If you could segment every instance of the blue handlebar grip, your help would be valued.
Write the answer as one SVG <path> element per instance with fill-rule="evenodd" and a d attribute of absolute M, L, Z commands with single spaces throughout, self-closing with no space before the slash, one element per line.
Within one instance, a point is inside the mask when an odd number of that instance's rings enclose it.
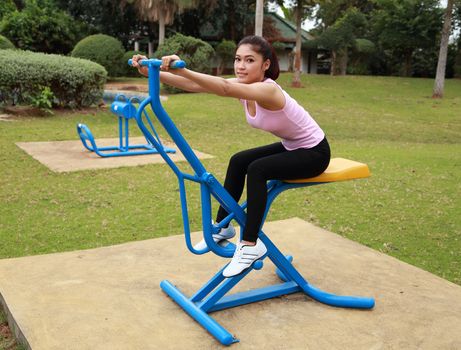
<path fill-rule="evenodd" d="M 139 61 L 142 66 L 146 66 L 150 63 L 153 64 L 158 67 L 161 65 L 162 61 L 157 59 L 146 59 L 148 60 L 143 60 Z M 177 61 L 173 61 L 170 65 L 170 68 L 179 69 L 187 67 L 185 61 L 181 60 L 175 60 Z M 132 59 L 129 59 L 128 61 L 128 65 L 132 66 Z"/>
<path fill-rule="evenodd" d="M 177 61 L 173 61 L 170 65 L 170 68 L 179 69 L 185 68 L 186 66 L 186 65 L 185 61 L 179 60 L 175 60 Z"/>

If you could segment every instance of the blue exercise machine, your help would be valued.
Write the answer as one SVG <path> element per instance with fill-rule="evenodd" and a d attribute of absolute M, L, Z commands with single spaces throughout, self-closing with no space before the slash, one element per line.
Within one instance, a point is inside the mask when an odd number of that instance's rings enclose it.
<path fill-rule="evenodd" d="M 246 221 L 246 203 L 239 205 L 210 172 L 208 173 L 161 104 L 159 96 L 159 67 L 163 61 L 156 59 L 147 59 L 140 62 L 141 66 L 147 66 L 149 74 L 149 97 L 142 101 L 136 114 L 136 120 L 147 140 L 153 144 L 178 178 L 186 246 L 193 254 L 204 254 L 211 251 L 221 257 L 232 258 L 236 246 L 232 242 L 215 243 L 211 236 L 234 219 L 243 229 Z M 332 306 L 349 308 L 370 309 L 374 307 L 374 298 L 349 296 L 340 296 L 324 292 L 308 283 L 292 264 L 292 256 L 284 256 L 261 229 L 259 236 L 267 248 L 267 254 L 241 274 L 227 279 L 221 274 L 225 266 L 219 271 L 191 297 L 185 296 L 177 287 L 167 280 L 163 280 L 160 286 L 169 296 L 223 345 L 229 345 L 239 340 L 214 320 L 209 314 L 216 311 L 272 298 L 297 292 L 303 292 L 315 300 Z M 291 181 L 269 181 L 267 185 L 268 199 L 264 220 L 274 199 L 282 192 L 289 189 L 327 183 L 368 177 L 370 173 L 366 164 L 340 158 L 334 158 L 325 172 L 318 177 Z M 150 130 L 150 126 L 143 117 L 143 112 L 149 103 L 158 119 L 189 163 L 194 173 L 190 174 L 181 171 L 160 146 Z M 203 235 L 208 247 L 202 250 L 195 250 L 191 241 L 185 183 L 185 179 L 200 184 L 201 194 Z M 285 282 L 271 286 L 225 296 L 229 291 L 254 269 L 262 269 L 264 258 L 269 258 L 277 268 L 277 275 Z M 231 214 L 218 224 L 212 224 L 211 196 Z M 177 61 L 172 63 L 172 68 L 185 68 L 184 61 Z"/>
<path fill-rule="evenodd" d="M 107 157 L 130 156 L 150 154 L 159 154 L 158 149 L 146 139 L 146 144 L 129 145 L 129 120 L 136 117 L 137 109 L 134 104 L 142 101 L 137 97 L 126 98 L 124 94 L 117 94 L 111 106 L 111 112 L 118 116 L 119 128 L 119 146 L 114 146 L 98 147 L 92 133 L 87 125 L 81 123 L 77 124 L 77 132 L 84 147 L 91 152 L 95 152 L 98 156 L 106 158 Z M 145 109 L 143 112 L 147 121 L 150 123 L 151 129 L 155 136 L 160 147 L 167 153 L 176 153 L 175 149 L 163 146 L 157 133 Z"/>

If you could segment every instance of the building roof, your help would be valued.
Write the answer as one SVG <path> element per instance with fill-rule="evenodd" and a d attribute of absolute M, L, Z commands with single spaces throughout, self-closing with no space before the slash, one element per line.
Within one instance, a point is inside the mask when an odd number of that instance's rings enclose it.
<path fill-rule="evenodd" d="M 294 45 L 296 41 L 296 25 L 292 22 L 280 16 L 274 12 L 270 12 L 264 14 L 265 19 L 268 18 L 272 19 L 273 25 L 280 33 L 280 37 L 275 40 L 276 41 L 288 44 L 292 43 Z M 314 40 L 313 36 L 303 29 L 301 29 L 302 44 L 306 44 L 310 41 Z"/>
<path fill-rule="evenodd" d="M 286 48 L 292 48 L 295 46 L 296 38 L 296 25 L 290 21 L 273 12 L 264 12 L 264 21 L 270 22 L 277 33 L 272 33 L 262 34 L 272 42 L 278 42 L 284 44 Z M 200 34 L 202 39 L 213 43 L 219 36 L 219 30 L 213 27 L 210 23 L 207 23 L 201 27 Z M 314 41 L 314 37 L 305 30 L 301 29 L 302 43 L 303 47 L 308 47 L 308 42 Z"/>

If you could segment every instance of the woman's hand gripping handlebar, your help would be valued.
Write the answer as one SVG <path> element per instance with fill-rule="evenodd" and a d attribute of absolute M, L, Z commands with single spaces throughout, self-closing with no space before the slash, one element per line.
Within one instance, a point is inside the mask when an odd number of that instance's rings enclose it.
<path fill-rule="evenodd" d="M 174 55 L 162 57 L 162 60 L 156 59 L 149 59 L 145 56 L 139 55 L 134 55 L 133 58 L 128 60 L 128 64 L 138 69 L 139 72 L 143 75 L 148 76 L 148 71 L 147 67 L 150 65 L 157 67 L 164 71 L 168 71 L 170 69 L 179 69 L 187 67 L 185 61 L 180 60 L 178 56 Z"/>

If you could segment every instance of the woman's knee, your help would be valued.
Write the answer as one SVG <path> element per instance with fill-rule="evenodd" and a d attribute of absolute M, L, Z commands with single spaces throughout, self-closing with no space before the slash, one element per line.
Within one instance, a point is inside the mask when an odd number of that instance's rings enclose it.
<path fill-rule="evenodd" d="M 264 166 L 264 162 L 259 160 L 257 160 L 250 163 L 247 170 L 247 175 L 249 180 L 251 178 L 255 180 L 265 181 L 266 179 L 266 174 L 265 176 L 266 171 L 266 167 Z"/>
<path fill-rule="evenodd" d="M 249 161 L 246 153 L 244 152 L 246 151 L 242 151 L 237 153 L 236 153 L 230 158 L 229 163 L 229 167 L 232 168 L 236 168 L 240 169 L 242 168 L 246 169 L 248 166 Z"/>

